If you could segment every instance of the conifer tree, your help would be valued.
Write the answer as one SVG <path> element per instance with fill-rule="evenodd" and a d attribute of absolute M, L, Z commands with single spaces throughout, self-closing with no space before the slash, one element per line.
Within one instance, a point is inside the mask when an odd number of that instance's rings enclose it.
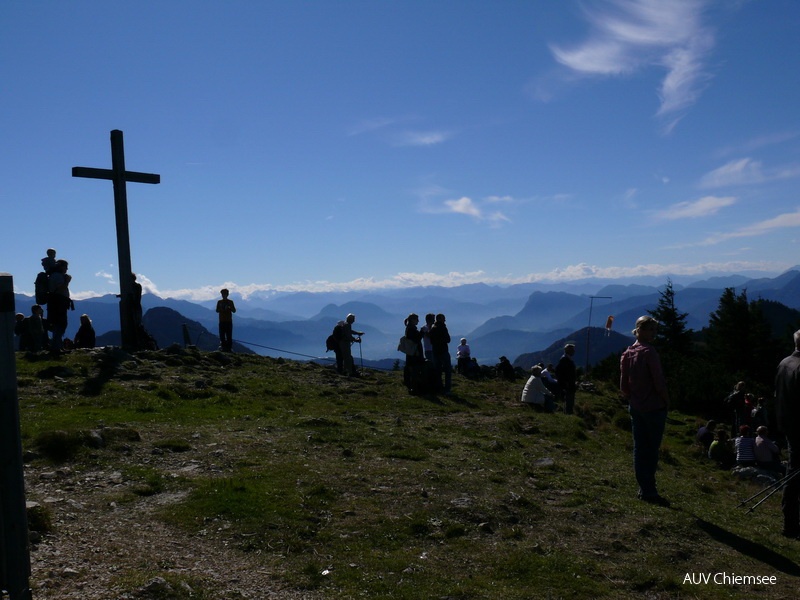
<path fill-rule="evenodd" d="M 659 322 L 658 332 L 654 344 L 658 350 L 667 381 L 669 393 L 675 406 L 681 408 L 686 408 L 687 403 L 691 403 L 692 390 L 691 379 L 694 365 L 692 361 L 692 331 L 686 327 L 686 320 L 688 313 L 680 312 L 675 303 L 675 292 L 671 279 L 668 279 L 665 288 L 659 292 L 659 299 L 656 308 L 647 312 Z"/>
<path fill-rule="evenodd" d="M 770 327 L 763 313 L 760 301 L 748 301 L 746 289 L 737 295 L 734 288 L 726 288 L 720 299 L 718 309 L 710 315 L 706 338 L 708 353 L 708 360 L 730 376 L 731 380 L 746 379 L 758 381 L 766 385 L 774 374 L 775 352 Z"/>
<path fill-rule="evenodd" d="M 684 355 L 690 352 L 692 345 L 692 330 L 686 328 L 686 319 L 689 313 L 683 313 L 678 310 L 675 304 L 675 291 L 671 279 L 668 279 L 664 290 L 659 292 L 659 299 L 656 309 L 647 312 L 659 322 L 659 328 L 655 343 L 660 353 L 675 353 Z"/>

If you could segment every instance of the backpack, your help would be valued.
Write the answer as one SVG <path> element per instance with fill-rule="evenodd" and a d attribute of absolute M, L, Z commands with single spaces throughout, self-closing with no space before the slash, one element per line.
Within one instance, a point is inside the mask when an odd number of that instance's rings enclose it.
<path fill-rule="evenodd" d="M 48 301 L 49 287 L 49 275 L 44 270 L 37 275 L 35 282 L 35 300 L 38 305 L 46 305 Z"/>
<path fill-rule="evenodd" d="M 339 348 L 339 341 L 342 336 L 342 326 L 337 324 L 334 328 L 332 334 L 326 338 L 326 352 L 329 351 L 335 350 Z"/>
<path fill-rule="evenodd" d="M 334 350 L 338 348 L 338 342 L 335 338 L 333 334 L 330 334 L 326 339 L 326 352 L 329 351 Z"/>

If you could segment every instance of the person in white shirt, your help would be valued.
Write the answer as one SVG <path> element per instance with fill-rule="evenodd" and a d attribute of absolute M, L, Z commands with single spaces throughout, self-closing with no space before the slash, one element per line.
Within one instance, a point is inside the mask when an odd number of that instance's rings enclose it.
<path fill-rule="evenodd" d="M 540 366 L 536 365 L 531 368 L 531 375 L 524 387 L 520 401 L 542 408 L 548 412 L 552 412 L 554 408 L 554 396 L 546 387 L 541 377 L 542 370 Z"/>
<path fill-rule="evenodd" d="M 456 354 L 457 358 L 457 372 L 463 375 L 467 374 L 469 370 L 471 357 L 470 348 L 465 337 L 460 339 L 460 344 L 457 348 Z"/>

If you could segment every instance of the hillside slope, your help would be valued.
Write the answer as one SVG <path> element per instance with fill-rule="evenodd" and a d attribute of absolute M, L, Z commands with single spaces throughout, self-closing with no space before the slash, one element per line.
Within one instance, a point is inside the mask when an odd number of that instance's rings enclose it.
<path fill-rule="evenodd" d="M 631 464 L 629 420 L 613 389 L 578 393 L 575 416 L 538 413 L 518 401 L 521 383 L 455 378 L 453 396 L 408 396 L 400 372 L 368 372 L 359 378 L 340 377 L 329 367 L 257 356 L 171 349 L 131 355 L 109 348 L 74 352 L 59 358 L 17 355 L 27 494 L 45 516 L 36 521 L 37 539 L 31 551 L 35 599 L 181 598 L 460 598 L 795 598 L 800 580 L 800 542 L 781 538 L 779 503 L 774 497 L 748 516 L 736 504 L 761 489 L 714 468 L 693 447 L 696 417 L 671 412 L 659 472 L 661 492 L 673 502 L 669 509 L 638 502 Z M 695 573 L 775 576 L 771 584 L 686 584 L 686 575 Z"/>

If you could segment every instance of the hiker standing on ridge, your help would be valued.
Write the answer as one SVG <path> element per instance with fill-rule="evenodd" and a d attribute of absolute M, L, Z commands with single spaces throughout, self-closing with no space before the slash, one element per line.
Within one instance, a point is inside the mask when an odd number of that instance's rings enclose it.
<path fill-rule="evenodd" d="M 433 354 L 433 349 L 430 338 L 430 331 L 435 322 L 435 314 L 431 313 L 427 313 L 425 316 L 425 325 L 420 328 L 420 331 L 422 335 L 422 340 L 425 360 L 435 363 L 435 358 Z"/>
<path fill-rule="evenodd" d="M 141 284 L 137 281 L 137 277 L 135 273 L 131 273 L 131 279 L 132 281 L 131 286 L 132 294 L 130 306 L 132 313 L 134 326 L 137 328 L 142 325 L 142 318 L 143 314 L 142 305 L 142 297 L 143 289 Z"/>
<path fill-rule="evenodd" d="M 792 538 L 800 538 L 800 478 L 796 475 L 800 467 L 800 329 L 793 334 L 795 349 L 791 355 L 783 359 L 778 367 L 775 382 L 776 413 L 778 429 L 786 435 L 788 455 L 787 477 L 791 476 L 785 486 L 782 498 L 782 508 L 784 520 L 782 535 Z"/>
<path fill-rule="evenodd" d="M 346 374 L 353 376 L 357 375 L 351 349 L 352 343 L 361 343 L 361 336 L 364 335 L 364 332 L 353 330 L 352 325 L 356 319 L 355 314 L 349 313 L 346 318 L 342 330 L 342 336 L 340 342 L 340 346 L 342 358 L 343 368 Z"/>
<path fill-rule="evenodd" d="M 444 373 L 444 385 L 443 390 L 444 394 L 449 395 L 451 391 L 452 379 L 452 365 L 448 347 L 451 338 L 447 328 L 445 315 L 440 313 L 436 315 L 434 324 L 430 330 L 429 334 L 432 346 L 437 376 L 437 387 L 442 386 L 441 379 Z"/>
<path fill-rule="evenodd" d="M 219 315 L 219 329 L 220 347 L 222 351 L 228 352 L 232 352 L 232 337 L 233 323 L 232 314 L 236 312 L 234 302 L 228 298 L 229 294 L 229 289 L 223 288 L 220 292 L 222 298 L 217 302 L 216 311 Z"/>
<path fill-rule="evenodd" d="M 621 372 L 620 389 L 622 396 L 628 401 L 632 424 L 634 465 L 635 474 L 639 487 L 639 498 L 647 502 L 669 507 L 669 502 L 658 494 L 655 476 L 659 458 L 659 451 L 665 428 L 669 398 L 659 356 L 652 343 L 657 333 L 658 323 L 652 316 L 643 316 L 637 319 L 633 334 L 637 341 L 623 353 L 620 363 Z"/>
<path fill-rule="evenodd" d="M 61 353 L 63 342 L 63 337 L 68 325 L 67 313 L 70 309 L 74 310 L 74 305 L 70 298 L 69 284 L 72 278 L 67 272 L 68 268 L 68 261 L 60 259 L 56 261 L 56 265 L 49 276 L 49 290 L 47 307 L 47 323 L 53 334 L 50 346 L 50 352 L 55 355 Z"/>
<path fill-rule="evenodd" d="M 412 352 L 406 352 L 406 357 L 404 371 L 404 382 L 410 393 L 418 393 L 422 379 L 422 368 L 424 364 L 424 360 L 422 342 L 422 334 L 418 329 L 419 317 L 416 313 L 412 313 L 404 320 L 405 330 L 404 336 L 414 345 L 409 347 Z"/>

